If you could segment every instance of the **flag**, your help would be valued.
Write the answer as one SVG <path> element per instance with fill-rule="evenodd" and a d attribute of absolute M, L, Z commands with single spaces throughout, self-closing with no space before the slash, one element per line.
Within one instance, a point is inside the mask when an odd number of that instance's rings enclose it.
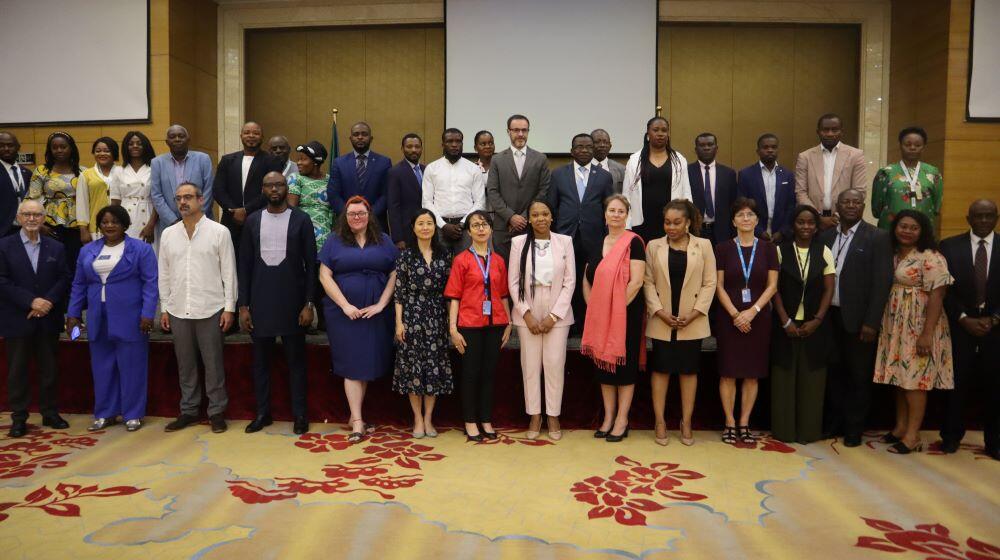
<path fill-rule="evenodd" d="M 331 138 L 331 144 L 328 158 L 332 160 L 339 157 L 339 143 L 337 129 L 337 118 L 335 112 L 333 120 Z"/>

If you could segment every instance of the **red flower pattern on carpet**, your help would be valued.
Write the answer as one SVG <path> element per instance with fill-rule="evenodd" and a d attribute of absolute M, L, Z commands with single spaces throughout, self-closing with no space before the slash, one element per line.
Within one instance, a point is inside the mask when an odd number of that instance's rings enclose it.
<path fill-rule="evenodd" d="M 44 430 L 34 425 L 29 425 L 29 432 L 22 438 L 0 437 L 0 442 L 6 443 L 0 446 L 0 479 L 26 478 L 33 476 L 38 469 L 51 469 L 65 467 L 68 463 L 64 458 L 70 455 L 70 451 L 92 447 L 100 440 L 95 436 L 104 435 L 104 431 L 93 432 L 87 436 L 73 436 L 64 432 Z M 0 428 L 5 433 L 9 425 Z"/>
<path fill-rule="evenodd" d="M 496 445 L 500 444 L 507 445 L 521 444 L 531 446 L 536 446 L 555 445 L 555 442 L 547 439 L 536 439 L 532 440 L 518 434 L 525 434 L 527 430 L 522 430 L 514 428 L 508 429 L 496 429 L 497 439 L 484 439 L 475 445 Z"/>
<path fill-rule="evenodd" d="M 854 546 L 893 553 L 908 552 L 916 552 L 927 555 L 925 560 L 1000 560 L 1000 547 L 972 538 L 967 539 L 964 547 L 951 537 L 949 529 L 941 524 L 918 524 L 911 530 L 888 521 L 861 517 L 868 526 L 883 533 L 882 537 L 860 536 Z"/>
<path fill-rule="evenodd" d="M 745 444 L 739 441 L 733 446 L 742 449 L 755 449 L 763 451 L 786 453 L 795 453 L 795 448 L 774 438 L 770 435 L 756 435 L 756 441 L 751 444 Z"/>
<path fill-rule="evenodd" d="M 661 510 L 666 507 L 648 498 L 657 496 L 676 501 L 698 501 L 706 499 L 707 495 L 676 490 L 684 481 L 705 478 L 702 474 L 689 470 L 679 469 L 679 464 L 669 463 L 654 463 L 647 467 L 641 463 L 619 455 L 614 462 L 629 468 L 618 470 L 609 477 L 592 476 L 574 484 L 570 489 L 576 500 L 594 506 L 588 512 L 588 519 L 614 517 L 615 521 L 623 525 L 646 526 L 646 515 L 642 512 L 652 512 Z"/>
<path fill-rule="evenodd" d="M 102 489 L 95 485 L 85 487 L 73 484 L 58 483 L 53 491 L 44 486 L 33 491 L 26 495 L 23 502 L 12 502 L 0 503 L 0 523 L 10 517 L 11 513 L 4 513 L 16 508 L 35 508 L 40 509 L 49 515 L 67 517 L 79 517 L 82 512 L 78 504 L 68 502 L 82 498 L 102 498 L 131 495 L 141 492 L 147 489 L 128 486 L 116 486 Z"/>

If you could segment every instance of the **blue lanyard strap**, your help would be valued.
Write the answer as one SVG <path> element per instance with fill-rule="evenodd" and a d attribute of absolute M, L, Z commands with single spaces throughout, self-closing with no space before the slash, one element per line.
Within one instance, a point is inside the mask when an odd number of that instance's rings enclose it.
<path fill-rule="evenodd" d="M 743 254 L 742 248 L 737 237 L 734 241 L 737 247 L 737 252 L 740 259 L 743 274 L 745 282 L 745 288 L 749 288 L 749 282 L 752 268 L 755 258 L 756 251 L 758 244 L 758 239 L 755 237 L 753 244 L 750 259 L 748 264 Z"/>
<path fill-rule="evenodd" d="M 483 275 L 484 289 L 487 299 L 490 297 L 490 277 L 489 275 L 492 252 L 488 249 L 485 259 L 485 268 L 478 255 L 471 246 L 469 251 L 473 256 L 478 268 Z"/>

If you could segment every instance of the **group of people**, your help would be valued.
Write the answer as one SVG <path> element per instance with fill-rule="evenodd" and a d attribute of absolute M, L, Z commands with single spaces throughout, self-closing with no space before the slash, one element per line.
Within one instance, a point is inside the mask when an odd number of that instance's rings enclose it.
<path fill-rule="evenodd" d="M 750 419 L 761 378 L 771 377 L 773 436 L 802 444 L 837 435 L 850 447 L 860 445 L 873 381 L 896 386 L 896 427 L 881 438 L 896 454 L 917 451 L 928 389 L 950 389 L 941 435 L 945 452 L 955 452 L 964 434 L 964 405 L 978 370 L 986 373 L 986 451 L 1000 458 L 999 356 L 1000 272 L 994 271 L 996 202 L 976 200 L 968 211 L 969 232 L 937 244 L 933 237 L 944 185 L 939 170 L 919 159 L 928 136 L 918 127 L 899 132 L 902 161 L 880 170 L 872 183 L 871 206 L 879 227 L 864 222 L 868 186 L 863 152 L 843 143 L 841 117 L 826 113 L 816 123 L 820 145 L 800 153 L 793 172 L 778 164 L 778 137 L 766 133 L 757 140 L 758 161 L 738 172 L 717 162 L 718 138 L 706 132 L 694 139 L 697 161 L 690 163 L 671 146 L 669 122 L 661 116 L 648 120 L 641 148 L 623 165 L 609 158 L 612 138 L 602 129 L 571 138 L 571 163 L 551 171 L 545 155 L 527 146 L 531 122 L 521 114 L 507 120 L 510 148 L 496 154 L 493 134 L 480 130 L 474 137 L 476 161 L 462 157 L 463 132 L 449 127 L 442 135 L 442 157 L 423 166 L 423 139 L 412 133 L 402 137 L 400 163 L 371 150 L 373 131 L 364 121 L 350 127 L 351 151 L 325 164 L 329 153 L 319 141 L 292 147 L 283 136 L 264 141 L 260 124 L 247 121 L 241 129 L 242 150 L 222 157 L 214 173 L 208 155 L 190 150 L 187 130 L 176 124 L 166 131 L 170 153 L 156 156 L 147 137 L 130 131 L 121 144 L 103 137 L 92 144 L 96 166 L 82 170 L 73 137 L 55 132 L 47 142 L 45 161 L 30 174 L 16 163 L 19 145 L 12 133 L 0 132 L 0 214 L 0 314 L 7 345 L 13 437 L 26 433 L 26 367 L 34 354 L 41 374 L 40 407 L 44 425 L 65 426 L 55 404 L 55 358 L 60 330 L 75 338 L 86 319 L 96 393 L 93 429 L 102 429 L 122 418 L 129 430 L 140 429 L 145 407 L 148 336 L 155 322 L 173 335 L 182 395 L 179 416 L 165 428 L 174 431 L 196 422 L 203 395 L 196 364 L 202 358 L 211 429 L 225 431 L 226 394 L 222 355 L 224 335 L 238 326 L 253 337 L 256 417 L 245 430 L 254 433 L 271 423 L 269 365 L 279 337 L 288 363 L 295 433 L 307 432 L 305 330 L 317 324 L 329 338 L 333 373 L 343 378 L 350 411 L 350 440 L 359 442 L 373 429 L 362 416 L 367 383 L 390 373 L 394 390 L 410 398 L 414 437 L 435 437 L 434 400 L 455 390 L 449 346 L 461 354 L 459 384 L 466 436 L 473 441 L 497 437 L 492 421 L 494 375 L 501 350 L 517 327 L 529 438 L 540 437 L 544 412 L 548 437 L 558 440 L 567 343 L 570 333 L 581 334 L 580 352 L 593 361 L 605 412 L 594 436 L 612 443 L 627 438 L 634 387 L 644 369 L 651 374 L 656 444 L 670 443 L 664 409 L 671 374 L 680 377 L 682 444 L 694 444 L 691 422 L 703 351 L 716 345 L 724 443 L 752 443 Z M 212 203 L 219 203 L 221 219 L 213 220 Z"/>

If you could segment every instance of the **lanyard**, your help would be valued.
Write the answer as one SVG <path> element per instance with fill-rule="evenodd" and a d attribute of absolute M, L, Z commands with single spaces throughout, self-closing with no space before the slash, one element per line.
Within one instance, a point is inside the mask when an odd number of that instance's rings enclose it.
<path fill-rule="evenodd" d="M 742 270 L 745 282 L 745 288 L 749 288 L 749 282 L 751 274 L 751 270 L 755 259 L 756 250 L 758 245 L 758 238 L 754 239 L 752 250 L 748 265 L 744 257 L 738 238 L 733 240 L 737 247 L 737 252 L 739 256 Z"/>
<path fill-rule="evenodd" d="M 922 200 L 923 196 L 922 190 L 919 181 L 919 174 L 921 163 L 918 161 L 917 165 L 912 175 L 904 162 L 900 160 L 900 165 L 902 169 L 905 179 L 909 185 L 910 191 L 915 194 L 916 200 Z"/>
<path fill-rule="evenodd" d="M 800 270 L 800 275 L 804 284 L 805 282 L 811 256 L 811 249 L 807 251 L 804 263 L 799 256 L 800 252 L 799 253 L 798 247 L 793 244 L 796 260 Z"/>
<path fill-rule="evenodd" d="M 478 255 L 471 246 L 468 251 L 473 254 L 474 260 L 483 276 L 484 288 L 485 295 L 487 300 L 490 300 L 490 278 L 489 273 L 492 253 L 488 248 L 485 260 L 485 268 L 480 261 L 479 255 Z"/>
<path fill-rule="evenodd" d="M 836 262 L 837 272 L 839 273 L 842 266 L 841 257 L 846 254 L 847 245 L 850 243 L 854 233 L 852 229 L 846 234 L 838 232 L 838 237 L 834 247 L 834 257 Z"/>

